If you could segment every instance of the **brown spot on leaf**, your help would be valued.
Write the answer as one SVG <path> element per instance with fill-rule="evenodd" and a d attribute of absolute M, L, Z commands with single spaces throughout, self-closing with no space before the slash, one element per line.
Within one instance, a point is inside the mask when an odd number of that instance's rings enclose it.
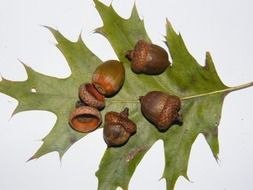
<path fill-rule="evenodd" d="M 147 149 L 146 146 L 141 146 L 143 147 L 139 147 L 129 152 L 126 158 L 126 162 L 128 162 L 132 160 L 140 153 L 146 150 Z"/>

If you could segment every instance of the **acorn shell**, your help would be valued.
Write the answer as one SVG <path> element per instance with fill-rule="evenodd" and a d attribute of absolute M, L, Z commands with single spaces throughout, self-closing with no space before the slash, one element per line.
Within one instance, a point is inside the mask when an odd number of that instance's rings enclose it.
<path fill-rule="evenodd" d="M 79 132 L 84 132 L 82 133 L 90 132 L 98 128 L 101 123 L 101 117 L 102 119 L 100 112 L 95 108 L 88 106 L 82 106 L 77 108 L 70 114 L 69 123 L 73 129 Z"/>
<path fill-rule="evenodd" d="M 151 91 L 144 96 L 140 98 L 141 106 L 141 110 L 144 116 L 152 123 L 161 131 L 164 131 L 171 127 L 171 125 L 177 123 L 181 123 L 181 117 L 178 113 L 181 107 L 181 103 L 180 99 L 176 96 L 169 95 L 159 91 Z"/>
<path fill-rule="evenodd" d="M 165 70 L 170 64 L 168 57 L 168 53 L 161 47 L 157 45 L 150 43 L 147 42 L 143 40 L 139 40 L 136 44 L 134 50 L 129 50 L 126 56 L 131 60 L 131 69 L 136 73 L 142 73 L 155 75 L 156 74 L 160 74 L 165 71 Z"/>
<path fill-rule="evenodd" d="M 98 91 L 102 94 L 108 97 L 112 96 L 118 92 L 120 88 L 121 88 L 124 82 L 125 78 L 125 69 L 122 63 L 116 60 L 109 60 L 98 66 L 93 74 L 92 78 L 92 82 Z"/>

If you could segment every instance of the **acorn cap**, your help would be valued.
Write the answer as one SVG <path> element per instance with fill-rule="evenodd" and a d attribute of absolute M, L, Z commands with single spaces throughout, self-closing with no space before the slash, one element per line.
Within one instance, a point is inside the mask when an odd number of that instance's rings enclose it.
<path fill-rule="evenodd" d="M 70 115 L 69 122 L 72 128 L 77 131 L 80 132 L 87 133 L 85 132 L 90 132 L 98 128 L 101 123 L 101 115 L 99 111 L 95 108 L 87 106 L 83 106 L 76 108 Z"/>
<path fill-rule="evenodd" d="M 95 88 L 93 84 L 87 83 L 83 83 L 85 84 L 81 84 L 79 88 L 79 96 L 80 98 L 84 104 L 89 106 L 94 107 L 100 110 L 104 108 L 105 106 L 105 99 L 103 95 L 98 92 L 96 88 Z"/>
<path fill-rule="evenodd" d="M 173 124 L 177 122 L 181 123 L 182 122 L 181 119 L 182 119 L 178 112 L 180 112 L 179 111 L 181 107 L 181 103 L 180 99 L 176 96 L 168 96 L 167 101 L 166 101 L 157 121 L 157 127 L 161 130 L 165 130 Z"/>

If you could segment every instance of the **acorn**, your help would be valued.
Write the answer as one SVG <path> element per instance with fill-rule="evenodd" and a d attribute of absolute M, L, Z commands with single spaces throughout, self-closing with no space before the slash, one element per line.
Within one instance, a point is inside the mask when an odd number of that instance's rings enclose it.
<path fill-rule="evenodd" d="M 113 111 L 106 113 L 105 118 L 105 123 L 103 131 L 104 137 L 105 142 L 107 143 L 108 147 L 115 146 L 120 146 L 126 143 L 131 135 L 133 135 L 136 131 L 136 125 L 133 121 L 128 118 L 128 113 L 129 109 L 127 108 L 125 108 L 122 112 L 118 113 L 119 112 L 113 112 Z"/>
<path fill-rule="evenodd" d="M 157 127 L 159 131 L 165 131 L 169 128 L 174 124 L 180 124 L 182 123 L 182 119 L 180 113 L 179 115 L 179 111 L 181 107 L 181 101 L 179 97 L 171 95 L 158 91 L 150 91 L 152 92 L 148 92 L 145 96 L 140 97 L 141 109 L 142 112 L 145 117 L 153 124 Z"/>
<path fill-rule="evenodd" d="M 90 132 L 98 128 L 101 123 L 101 118 L 102 118 L 100 113 L 96 108 L 88 106 L 81 106 L 77 108 L 70 114 L 69 121 L 70 126 L 76 131 L 85 133 Z"/>
<path fill-rule="evenodd" d="M 141 73 L 153 75 L 160 74 L 165 71 L 166 68 L 171 64 L 169 61 L 168 57 L 168 53 L 161 47 L 157 45 L 150 43 L 147 42 L 143 40 L 139 40 L 136 44 L 133 50 L 129 50 L 127 53 L 126 57 L 131 61 L 131 68 L 136 74 Z"/>
<path fill-rule="evenodd" d="M 103 95 L 99 93 L 97 89 L 95 88 L 93 84 L 89 83 L 84 83 L 80 85 L 79 90 L 79 98 L 83 101 L 78 104 L 84 103 L 82 104 L 87 105 L 89 106 L 94 107 L 100 110 L 104 108 L 105 106 L 105 99 Z"/>
<path fill-rule="evenodd" d="M 125 78 L 125 69 L 122 63 L 116 60 L 111 60 L 107 61 L 97 67 L 92 76 L 92 83 L 98 91 L 102 94 L 107 97 L 110 97 L 116 94 L 122 86 L 124 82 Z"/>

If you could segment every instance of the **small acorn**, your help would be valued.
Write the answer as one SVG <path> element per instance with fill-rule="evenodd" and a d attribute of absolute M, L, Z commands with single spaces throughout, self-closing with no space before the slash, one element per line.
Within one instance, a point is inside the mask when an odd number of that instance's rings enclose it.
<path fill-rule="evenodd" d="M 174 124 L 176 123 L 180 124 L 182 123 L 182 119 L 180 114 L 178 113 L 181 107 L 181 101 L 179 97 L 166 94 L 162 92 L 158 91 L 150 91 L 152 92 L 148 92 L 145 96 L 140 97 L 141 109 L 143 115 L 161 131 L 165 131 L 169 128 Z"/>
<path fill-rule="evenodd" d="M 104 136 L 104 139 L 108 146 L 108 147 L 115 146 L 120 146 L 124 144 L 128 141 L 129 137 L 136 132 L 136 125 L 132 120 L 128 119 L 128 108 L 126 108 L 120 113 L 111 111 L 111 112 L 106 113 L 105 118 L 105 123 L 103 132 Z"/>
<path fill-rule="evenodd" d="M 109 60 L 98 66 L 94 72 L 92 78 L 92 82 L 96 89 L 102 94 L 107 97 L 113 96 L 115 93 L 119 91 L 123 84 L 125 79 L 125 69 L 122 63 L 116 60 Z"/>
<path fill-rule="evenodd" d="M 102 119 L 100 112 L 95 108 L 88 106 L 81 106 L 77 108 L 70 114 L 69 122 L 70 126 L 75 130 L 79 132 L 84 132 L 82 133 L 90 132 L 96 129 L 101 123 L 101 117 Z"/>
<path fill-rule="evenodd" d="M 79 96 L 83 104 L 84 103 L 86 105 L 93 107 L 94 107 L 100 110 L 104 108 L 105 106 L 105 99 L 103 95 L 98 92 L 96 88 L 95 88 L 93 84 L 87 83 L 83 83 L 85 84 L 81 84 L 79 88 Z"/>
<path fill-rule="evenodd" d="M 138 73 L 151 74 L 151 75 L 160 74 L 165 71 L 165 70 L 170 64 L 168 57 L 168 53 L 161 47 L 157 45 L 150 43 L 147 42 L 143 40 L 139 40 L 136 44 L 133 50 L 128 51 L 126 56 L 130 61 L 131 59 L 131 68 L 134 72 L 138 74 Z"/>

